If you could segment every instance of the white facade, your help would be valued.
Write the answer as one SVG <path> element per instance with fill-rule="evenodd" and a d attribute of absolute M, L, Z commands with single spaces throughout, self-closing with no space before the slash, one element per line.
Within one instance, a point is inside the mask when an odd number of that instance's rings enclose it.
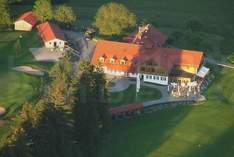
<path fill-rule="evenodd" d="M 46 48 L 58 48 L 62 50 L 64 49 L 66 41 L 65 41 L 58 39 L 53 39 L 55 40 L 51 40 L 44 43 Z"/>
<path fill-rule="evenodd" d="M 148 82 L 153 83 L 164 85 L 168 85 L 168 76 L 153 75 L 151 74 L 141 74 L 141 76 L 144 82 Z"/>
<path fill-rule="evenodd" d="M 144 81 L 144 82 L 155 83 L 155 84 L 168 85 L 168 76 L 153 75 L 151 74 L 139 74 L 140 75 L 140 79 Z M 127 76 L 133 78 L 137 78 L 138 74 L 135 73 L 125 73 L 124 71 L 120 71 L 116 70 L 107 69 L 107 67 L 103 67 L 104 73 L 115 76 Z"/>
<path fill-rule="evenodd" d="M 118 76 L 124 76 L 126 73 L 124 71 L 120 71 L 116 70 L 108 69 L 105 67 L 103 67 L 104 71 L 104 73 L 111 75 Z"/>
<path fill-rule="evenodd" d="M 23 20 L 19 20 L 14 23 L 15 29 L 14 27 L 15 30 L 24 31 L 31 31 L 33 26 L 25 21 Z"/>

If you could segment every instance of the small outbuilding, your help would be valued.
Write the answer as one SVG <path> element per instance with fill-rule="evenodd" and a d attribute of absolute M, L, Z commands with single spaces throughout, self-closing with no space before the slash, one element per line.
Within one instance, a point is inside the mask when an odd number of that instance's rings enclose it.
<path fill-rule="evenodd" d="M 50 22 L 46 22 L 37 26 L 38 31 L 43 41 L 46 48 L 57 49 L 57 48 L 62 51 L 64 50 L 66 43 L 65 36 L 63 32 L 57 25 Z"/>
<path fill-rule="evenodd" d="M 33 13 L 34 12 L 31 11 L 27 12 L 23 14 L 16 20 L 14 24 L 15 26 L 15 30 L 24 31 L 31 31 L 34 26 L 35 26 L 37 22 L 37 18 L 36 17 Z"/>

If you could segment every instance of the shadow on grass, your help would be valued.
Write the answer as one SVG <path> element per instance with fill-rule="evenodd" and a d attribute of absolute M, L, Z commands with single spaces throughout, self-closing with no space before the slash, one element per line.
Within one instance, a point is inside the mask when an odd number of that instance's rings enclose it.
<path fill-rule="evenodd" d="M 195 147 L 191 150 L 183 155 L 180 156 L 183 157 L 232 157 L 234 153 L 234 146 L 233 142 L 234 136 L 234 127 L 233 125 L 230 129 L 225 132 L 219 137 L 212 142 L 213 143 L 209 143 L 206 145 L 200 145 L 200 147 Z"/>
<path fill-rule="evenodd" d="M 115 122 L 113 126 L 110 138 L 104 145 L 104 150 L 101 152 L 100 157 L 130 157 L 128 156 L 137 157 L 143 157 L 147 155 L 161 146 L 161 145 L 174 133 L 170 130 L 174 128 L 185 118 L 192 108 L 191 106 L 183 106 L 185 107 L 170 108 L 159 111 L 154 114 L 146 114 L 136 119 Z"/>

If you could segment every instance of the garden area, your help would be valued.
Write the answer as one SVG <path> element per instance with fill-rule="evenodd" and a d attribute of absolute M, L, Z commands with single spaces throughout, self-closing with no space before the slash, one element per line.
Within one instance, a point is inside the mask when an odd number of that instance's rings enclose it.
<path fill-rule="evenodd" d="M 110 100 L 111 104 L 113 107 L 117 106 L 124 105 L 132 103 L 148 101 L 155 100 L 161 98 L 161 92 L 157 89 L 149 87 L 143 86 L 141 86 L 140 92 L 136 94 L 136 85 L 131 84 L 126 90 L 119 92 L 111 92 L 110 95 Z"/>

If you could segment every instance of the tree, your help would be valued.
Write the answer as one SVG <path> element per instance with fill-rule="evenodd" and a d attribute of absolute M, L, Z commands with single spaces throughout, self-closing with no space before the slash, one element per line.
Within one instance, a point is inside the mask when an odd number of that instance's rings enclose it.
<path fill-rule="evenodd" d="M 52 10 L 51 1 L 49 0 L 36 0 L 34 5 L 33 7 L 33 11 L 36 16 L 37 17 L 39 21 L 44 22 L 48 20 L 52 19 L 53 12 Z"/>
<path fill-rule="evenodd" d="M 103 130 L 109 126 L 109 110 L 107 100 L 107 90 L 105 90 L 105 80 L 102 73 L 99 69 L 93 69 L 95 67 L 84 61 L 80 63 L 79 68 L 80 73 L 79 74 L 79 78 L 76 103 L 75 103 L 73 112 L 75 117 L 75 133 L 76 139 L 79 144 L 81 152 L 83 156 L 90 156 L 95 157 L 98 153 L 98 146 L 100 143 L 100 138 Z"/>
<path fill-rule="evenodd" d="M 73 23 L 76 21 L 76 16 L 72 8 L 73 7 L 70 7 L 66 5 L 60 5 L 56 7 L 54 15 L 54 19 L 58 22 L 63 25 L 66 25 L 68 27 Z"/>
<path fill-rule="evenodd" d="M 11 24 L 12 24 L 12 22 L 11 18 L 8 4 L 7 0 L 0 0 L 0 14 L 1 12 L 0 17 L 0 25 L 3 26 L 7 26 Z"/>
<path fill-rule="evenodd" d="M 111 2 L 112 3 L 105 4 L 99 8 L 96 14 L 95 19 L 95 25 L 99 30 L 101 34 L 106 35 L 119 35 L 125 29 L 130 28 L 136 26 L 137 19 L 135 15 L 131 12 L 122 4 Z"/>
<path fill-rule="evenodd" d="M 73 93 L 73 75 L 72 66 L 70 62 L 68 57 L 65 57 L 52 68 L 50 72 L 50 77 L 52 81 L 49 87 L 47 94 L 46 94 L 50 102 L 56 105 L 63 105 L 67 104 L 68 105 L 72 104 L 73 100 L 74 100 Z"/>

